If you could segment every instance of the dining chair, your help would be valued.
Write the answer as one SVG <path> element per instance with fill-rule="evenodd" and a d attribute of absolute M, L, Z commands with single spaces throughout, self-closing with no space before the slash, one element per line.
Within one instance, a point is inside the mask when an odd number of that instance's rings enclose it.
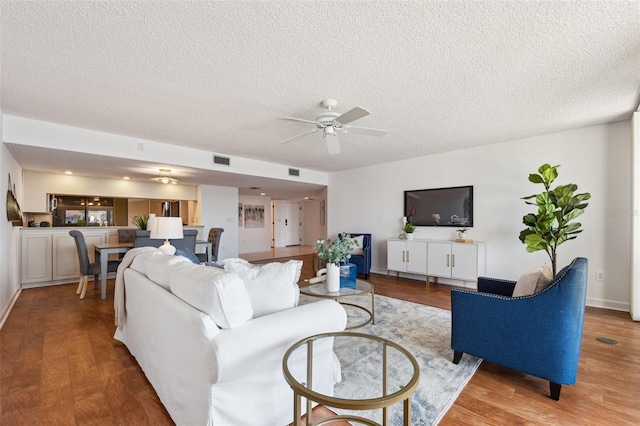
<path fill-rule="evenodd" d="M 79 284 L 76 293 L 76 294 L 80 294 L 80 299 L 84 299 L 88 282 L 88 277 L 93 274 L 94 278 L 94 283 L 98 283 L 98 278 L 100 275 L 101 265 L 99 261 L 91 262 L 89 260 L 87 246 L 82 232 L 77 230 L 71 230 L 68 234 L 74 238 L 78 255 L 81 276 L 80 274 Z M 118 261 L 108 261 L 107 272 L 116 272 L 120 262 Z"/>
<path fill-rule="evenodd" d="M 220 245 L 221 236 L 224 231 L 224 228 L 210 228 L 207 240 L 209 242 L 212 244 L 211 248 L 212 254 L 211 258 L 214 262 L 218 260 L 218 253 Z M 197 256 L 201 262 L 207 262 L 207 253 L 196 253 Z"/>

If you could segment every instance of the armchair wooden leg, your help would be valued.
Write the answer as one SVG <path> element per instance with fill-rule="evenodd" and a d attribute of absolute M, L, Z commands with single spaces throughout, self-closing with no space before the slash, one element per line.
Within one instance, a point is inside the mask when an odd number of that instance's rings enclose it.
<path fill-rule="evenodd" d="M 560 396 L 561 389 L 561 385 L 553 382 L 550 382 L 550 395 L 552 399 L 558 401 Z"/>
<path fill-rule="evenodd" d="M 455 350 L 454 351 L 453 363 L 455 364 L 459 364 L 460 361 L 463 354 L 463 352 Z"/>

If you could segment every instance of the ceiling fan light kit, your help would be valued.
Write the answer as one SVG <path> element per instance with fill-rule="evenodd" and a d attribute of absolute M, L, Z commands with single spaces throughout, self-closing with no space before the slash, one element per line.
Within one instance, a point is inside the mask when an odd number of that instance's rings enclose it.
<path fill-rule="evenodd" d="M 282 141 L 280 144 L 285 144 L 306 136 L 308 134 L 315 133 L 322 129 L 323 133 L 323 138 L 326 142 L 328 151 L 331 156 L 341 152 L 337 132 L 350 133 L 371 136 L 385 136 L 386 130 L 352 126 L 346 125 L 370 114 L 366 109 L 359 107 L 355 107 L 348 111 L 342 114 L 333 111 L 337 104 L 337 100 L 328 98 L 321 102 L 321 107 L 328 109 L 313 120 L 309 120 L 292 117 L 282 117 L 283 120 L 302 122 L 316 125 L 315 128 Z"/>

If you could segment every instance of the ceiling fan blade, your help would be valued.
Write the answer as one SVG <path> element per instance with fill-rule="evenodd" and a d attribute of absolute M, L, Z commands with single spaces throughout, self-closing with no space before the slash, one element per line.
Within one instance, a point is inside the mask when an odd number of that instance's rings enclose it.
<path fill-rule="evenodd" d="M 331 155 L 339 154 L 341 151 L 338 138 L 336 134 L 335 133 L 333 134 L 325 134 L 324 138 L 326 142 L 328 150 L 328 153 Z"/>
<path fill-rule="evenodd" d="M 344 113 L 335 119 L 335 121 L 342 124 L 346 124 L 352 122 L 356 120 L 364 117 L 370 114 L 369 111 L 359 107 L 356 107 Z"/>
<path fill-rule="evenodd" d="M 317 129 L 312 129 L 314 130 L 307 131 L 305 132 L 292 137 L 280 142 L 280 144 L 286 144 L 293 141 L 303 137 L 308 134 L 313 133 L 315 133 L 319 130 Z"/>
<path fill-rule="evenodd" d="M 383 136 L 388 132 L 385 130 L 377 129 L 361 127 L 351 126 L 342 128 L 345 133 L 349 133 L 365 135 L 372 136 Z"/>
<path fill-rule="evenodd" d="M 293 117 L 282 117 L 279 119 L 284 120 L 309 123 L 319 125 L 322 124 L 316 121 L 307 120 Z"/>

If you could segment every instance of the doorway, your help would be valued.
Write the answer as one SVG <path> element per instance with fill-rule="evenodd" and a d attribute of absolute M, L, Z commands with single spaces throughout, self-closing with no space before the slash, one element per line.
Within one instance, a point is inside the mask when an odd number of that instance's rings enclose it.
<path fill-rule="evenodd" d="M 302 242 L 301 234 L 302 222 L 301 217 L 302 207 L 299 202 L 287 201 L 272 201 L 272 247 L 280 247 L 299 246 Z"/>

